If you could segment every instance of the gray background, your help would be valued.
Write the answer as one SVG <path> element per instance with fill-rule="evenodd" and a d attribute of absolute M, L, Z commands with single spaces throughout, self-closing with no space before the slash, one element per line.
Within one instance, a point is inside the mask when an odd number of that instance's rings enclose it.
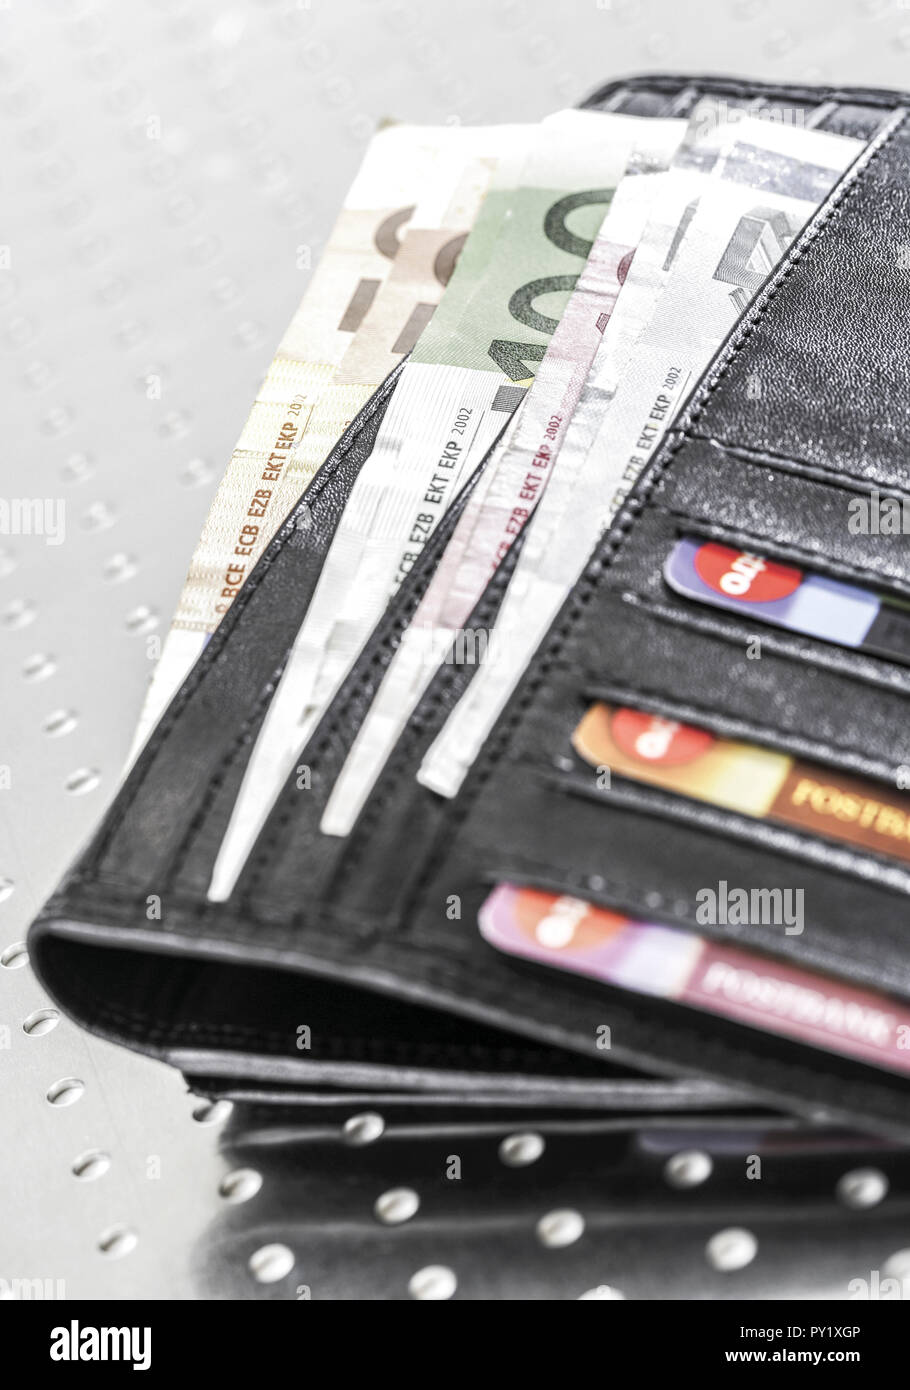
<path fill-rule="evenodd" d="M 898 86 L 908 81 L 910 0 L 742 0 L 698 5 L 660 0 L 410 0 L 123 0 L 98 3 L 0 0 L 0 104 L 3 200 L 0 261 L 3 496 L 65 499 L 66 542 L 0 534 L 0 658 L 3 686 L 0 818 L 0 1056 L 7 1134 L 0 1155 L 5 1212 L 0 1233 L 0 1278 L 64 1279 L 69 1297 L 191 1296 L 199 1287 L 191 1253 L 197 1237 L 217 1218 L 224 1161 L 216 1150 L 217 1125 L 200 1124 L 177 1076 L 83 1037 L 65 1020 L 43 1035 L 25 1034 L 22 1022 L 46 1002 L 14 944 L 112 794 L 152 668 L 153 638 L 165 632 L 198 530 L 264 370 L 306 284 L 298 248 L 310 246 L 314 265 L 371 132 L 382 117 L 435 123 L 530 120 L 577 99 L 608 78 L 638 71 L 722 71 L 762 77 Z M 80 1154 L 97 1148 L 110 1158 L 109 1169 L 93 1181 L 71 1171 Z M 47 1091 L 67 1076 L 84 1084 L 74 1105 L 50 1104 Z M 244 1268 L 232 1271 L 222 1288 L 241 1297 L 259 1292 Z M 161 399 L 148 399 L 148 376 L 162 380 Z"/>

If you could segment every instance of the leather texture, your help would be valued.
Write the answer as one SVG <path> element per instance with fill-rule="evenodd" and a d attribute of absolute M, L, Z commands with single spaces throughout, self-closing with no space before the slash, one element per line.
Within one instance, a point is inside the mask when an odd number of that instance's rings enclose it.
<path fill-rule="evenodd" d="M 565 1086 L 590 1116 L 620 1104 L 783 1108 L 810 1120 L 910 1139 L 910 1083 L 896 1075 L 693 1011 L 499 956 L 477 933 L 477 910 L 493 883 L 505 879 L 576 894 L 637 914 L 692 928 L 697 890 L 714 882 L 805 889 L 805 933 L 774 938 L 742 927 L 740 941 L 908 998 L 908 871 L 879 857 L 620 780 L 604 795 L 572 752 L 568 737 L 591 698 L 603 694 L 890 783 L 910 758 L 907 667 L 781 631 L 764 633 L 761 662 L 742 660 L 748 630 L 734 614 L 696 608 L 666 589 L 660 566 L 681 531 L 760 550 L 899 597 L 910 595 L 910 554 L 902 538 L 848 534 L 847 501 L 877 488 L 907 492 L 906 422 L 910 415 L 910 277 L 897 250 L 910 213 L 910 131 L 901 94 L 755 84 L 712 78 L 641 77 L 602 89 L 587 105 L 648 116 L 686 113 L 706 91 L 746 107 L 805 109 L 821 127 L 867 140 L 865 152 L 805 229 L 721 349 L 588 564 L 456 798 L 447 803 L 414 781 L 421 756 L 473 672 L 465 666 L 443 665 L 402 736 L 352 834 L 342 841 L 320 835 L 319 820 L 332 784 L 470 488 L 462 494 L 400 591 L 300 757 L 313 774 L 306 793 L 288 779 L 229 902 L 211 905 L 204 893 L 252 742 L 311 594 L 341 509 L 396 383 L 394 372 L 346 433 L 246 584 L 126 781 L 99 832 L 31 929 L 33 961 L 51 995 L 87 1027 L 179 1065 L 211 1091 L 278 1102 L 287 1087 L 313 1102 L 337 1088 L 401 1097 L 436 1094 L 439 1103 L 546 1109 Z M 513 547 L 467 626 L 490 627 L 518 553 Z M 612 1032 L 609 1054 L 596 1046 L 603 1024 Z M 461 902 L 460 921 L 446 913 L 453 895 Z"/>

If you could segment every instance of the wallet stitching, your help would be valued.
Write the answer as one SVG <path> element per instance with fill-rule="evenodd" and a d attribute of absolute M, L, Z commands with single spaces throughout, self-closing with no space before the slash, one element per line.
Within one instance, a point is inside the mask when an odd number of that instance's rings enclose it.
<path fill-rule="evenodd" d="M 407 627 L 435 573 L 437 561 L 428 554 L 426 573 L 401 605 L 392 612 L 388 610 L 380 622 L 389 629 L 379 637 L 366 665 L 346 696 L 333 704 L 327 715 L 326 729 L 317 742 L 303 750 L 316 761 L 332 748 L 340 732 L 345 733 L 357 716 L 362 696 L 368 692 L 377 666 L 383 666 L 382 679 L 393 654 L 389 650 L 389 640 L 400 635 Z M 400 735 L 404 751 L 391 754 L 384 767 L 380 779 L 362 812 L 363 818 L 341 845 L 333 871 L 337 873 L 345 861 L 356 856 L 356 846 L 383 811 L 397 784 L 397 773 L 407 765 L 407 752 L 422 730 L 412 717 Z M 278 855 L 285 829 L 297 809 L 292 801 L 286 800 L 284 807 L 275 811 L 269 822 L 269 841 L 259 853 L 251 855 L 244 871 L 244 894 L 254 898 L 265 871 Z M 498 604 L 499 592 L 495 574 L 469 620 L 485 627 L 484 615 Z M 429 687 L 425 701 L 418 706 L 421 714 L 433 714 L 445 688 L 444 680 L 438 692 Z M 471 477 L 474 482 L 498 443 L 498 438 Z M 497 572 L 501 587 L 504 574 L 510 572 L 505 562 Z M 303 914 L 293 913 L 291 920 L 299 924 Z M 451 519 L 450 535 L 461 513 Z M 442 672 L 452 669 L 442 665 Z M 518 538 L 511 550 L 516 551 Z"/>
<path fill-rule="evenodd" d="M 910 497 L 910 491 L 898 484 L 845 469 L 834 469 L 791 452 L 783 452 L 763 447 L 759 449 L 731 440 L 724 440 L 713 434 L 703 434 L 691 429 L 687 434 L 690 440 L 703 442 L 719 449 L 724 453 L 760 468 L 764 465 L 791 465 L 789 471 L 793 476 L 810 485 L 819 486 L 836 486 L 842 482 L 854 483 L 866 494 L 874 490 L 888 489 L 889 494 Z"/>
<path fill-rule="evenodd" d="M 547 1058 L 532 1047 L 523 1048 L 517 1043 L 494 1045 L 397 1040 L 393 1043 L 377 1043 L 377 1039 L 348 1037 L 343 1039 L 330 1038 L 324 1052 L 307 1059 L 316 1063 L 344 1060 L 349 1057 L 374 1064 L 403 1065 L 406 1059 L 413 1064 L 428 1064 L 432 1059 L 503 1063 L 507 1061 L 517 1066 L 533 1066 L 539 1070 Z M 148 1012 L 107 1003 L 96 1010 L 97 1016 L 107 1022 L 129 1028 L 139 1026 L 146 1041 L 175 1043 L 185 1037 L 214 1043 L 254 1041 L 276 1047 L 274 1055 L 294 1055 L 286 1033 L 250 1025 L 182 1020 L 169 1023 L 153 1023 Z M 95 999 L 74 989 L 71 993 L 84 1004 L 95 1004 Z"/>
<path fill-rule="evenodd" d="M 890 670 L 884 657 L 831 644 L 831 656 L 815 649 L 824 646 L 824 639 L 804 636 L 804 646 L 789 638 L 787 629 L 767 626 L 756 615 L 756 627 L 761 627 L 761 645 L 781 660 L 803 664 L 845 680 L 870 687 L 882 695 L 910 696 L 906 682 L 910 680 L 910 670 L 902 666 L 903 685 L 892 678 L 878 677 L 877 663 L 881 663 L 885 671 Z M 683 607 L 673 607 L 649 594 L 625 587 L 621 591 L 613 590 L 630 608 L 643 610 L 666 627 L 681 627 L 728 646 L 741 646 L 742 642 L 759 634 L 748 629 L 742 619 L 753 614 L 741 614 L 707 605 L 710 613 L 690 613 Z M 594 682 L 602 678 L 595 667 L 585 666 L 585 679 Z M 842 651 L 847 657 L 858 656 L 872 668 L 866 670 L 858 658 L 855 666 L 841 656 Z M 722 626 L 722 618 L 743 625 L 738 631 Z M 781 734 L 789 733 L 783 726 L 772 726 Z M 863 756 L 868 759 L 871 755 L 867 752 Z"/>
<path fill-rule="evenodd" d="M 698 922 L 689 899 L 609 876 L 578 870 L 568 876 L 556 866 L 546 864 L 542 876 L 553 888 L 562 881 L 570 890 L 576 886 L 609 906 L 618 902 L 631 904 L 630 914 L 646 920 L 656 909 L 686 929 L 693 928 L 710 939 L 734 948 L 763 949 L 805 969 L 812 968 L 830 972 L 849 984 L 858 982 L 872 991 L 894 993 L 906 999 L 908 995 L 906 983 L 898 984 L 892 970 L 888 971 L 888 985 L 876 984 L 863 975 L 857 977 L 855 969 L 855 952 L 850 954 L 829 938 L 820 946 L 806 950 L 806 938 L 799 938 L 800 953 L 781 954 L 779 946 L 772 952 L 749 934 L 724 935 L 711 925 Z M 498 871 L 497 882 L 513 881 L 517 877 L 532 886 L 541 882 L 541 861 L 516 851 L 502 857 L 505 868 Z M 564 794 L 592 801 L 597 794 L 585 787 L 554 780 L 554 785 Z M 641 814 L 657 818 L 660 812 L 647 805 L 638 807 Z M 698 823 L 674 817 L 678 823 L 704 831 Z M 745 843 L 745 838 L 736 836 L 738 842 Z"/>
<path fill-rule="evenodd" d="M 788 726 L 746 720 L 732 713 L 728 713 L 729 719 L 744 723 L 749 722 L 753 728 L 766 737 L 791 734 L 820 749 L 826 754 L 846 754 L 869 760 L 869 752 L 849 744 L 828 741 L 820 742 L 818 738 L 792 725 Z M 659 699 L 669 704 L 678 704 L 710 718 L 719 714 L 723 717 L 724 711 L 692 699 L 680 700 L 664 687 L 658 688 L 641 684 L 629 685 L 624 682 L 609 683 L 620 689 L 625 689 L 633 696 L 637 695 Z M 602 698 L 595 695 L 595 699 Z"/>
<path fill-rule="evenodd" d="M 688 1040 L 695 1031 L 705 1050 L 705 1059 L 726 1057 L 749 1063 L 754 1061 L 755 1053 L 747 1044 L 732 1043 L 709 1032 L 700 1021 L 686 1017 L 682 1025 L 684 1035 Z M 871 1095 L 883 1102 L 888 1113 L 904 1115 L 904 1097 L 898 1097 L 883 1081 L 877 1084 L 864 1081 L 843 1081 L 843 1094 L 856 1095 L 859 1100 Z M 802 1093 L 810 1082 L 809 1094 L 813 1094 L 818 1084 L 818 1072 L 804 1063 L 779 1058 L 768 1061 L 767 1070 L 774 1077 L 790 1076 L 802 1078 L 804 1086 L 796 1088 Z M 634 1015 L 634 1005 L 627 1002 L 631 992 L 612 985 L 611 992 L 616 996 L 609 1001 L 615 1032 L 620 1033 L 622 1028 L 615 1028 L 616 1016 L 640 1027 L 642 1020 Z M 447 989 L 452 988 L 452 981 L 447 973 L 431 969 L 427 974 L 438 984 Z M 666 1035 L 668 1025 L 662 1021 L 656 1025 L 645 1025 L 650 1037 Z M 108 1008 L 116 1015 L 117 1007 L 104 1004 L 95 1015 L 106 1021 Z M 682 1009 L 686 1016 L 690 1013 L 686 1006 L 666 1000 L 675 1015 Z M 772 1044 L 785 1044 L 794 1040 L 771 1034 Z M 835 1054 L 835 1061 L 858 1065 L 855 1059 Z M 886 1072 L 887 1077 L 898 1083 L 906 1080 L 899 1073 Z M 156 1038 L 165 1025 L 154 1025 L 151 1040 Z M 677 1021 L 669 1026 L 674 1033 L 679 1033 L 680 1025 Z M 586 1048 L 579 1055 L 594 1057 L 596 1053 Z M 631 1049 L 622 1048 L 623 1055 L 631 1056 Z M 140 1016 L 136 1021 L 147 1024 L 148 1020 Z M 773 1080 L 764 1090 L 774 1090 Z M 810 1044 L 796 1042 L 799 1047 L 810 1047 Z M 167 1037 L 166 1033 L 161 1033 L 161 1041 Z M 732 1021 L 731 1026 L 744 1027 Z M 236 1025 L 223 1025 L 229 1029 Z"/>
<path fill-rule="evenodd" d="M 335 706 L 324 731 L 302 750 L 316 764 L 332 748 L 339 729 L 346 729 L 351 705 L 357 706 L 371 685 L 379 668 L 387 669 L 395 650 L 384 641 L 379 641 L 345 697 Z M 285 803 L 279 812 L 276 807 L 269 816 L 267 841 L 262 851 L 251 853 L 242 871 L 244 897 L 255 898 L 263 876 L 274 859 L 278 856 L 285 829 L 297 810 L 296 803 L 284 796 Z M 397 635 L 406 628 L 417 609 L 432 578 L 435 566 L 429 559 L 424 583 L 415 584 L 391 615 L 388 608 L 380 624 L 388 614 L 389 635 Z"/>
<path fill-rule="evenodd" d="M 419 707 L 420 720 L 411 719 L 402 731 L 394 749 L 382 771 L 381 779 L 362 811 L 362 816 L 347 839 L 346 852 L 349 857 L 356 858 L 360 844 L 368 844 L 373 828 L 382 817 L 400 785 L 401 776 L 408 772 L 414 745 L 423 735 L 427 726 L 432 727 L 449 692 L 453 674 L 446 681 L 446 676 L 453 668 L 442 665 Z M 511 571 L 505 561 L 496 571 L 468 620 L 469 626 L 484 629 L 492 626 Z M 516 555 L 519 537 L 512 548 Z"/>
<path fill-rule="evenodd" d="M 725 1056 L 747 1064 L 755 1061 L 755 1051 L 742 1044 L 720 1040 L 686 1010 L 682 1025 L 684 1038 L 689 1039 L 695 1032 L 705 1051 L 704 1056 L 710 1068 L 710 1057 L 721 1058 Z M 843 1095 L 855 1095 L 859 1102 L 872 1094 L 883 1103 L 889 1115 L 903 1114 L 903 1103 L 885 1083 L 871 1084 L 867 1081 L 845 1081 Z M 803 1084 L 798 1090 L 805 1091 L 807 1083 L 811 1083 L 810 1095 L 818 1083 L 818 1072 L 804 1064 L 780 1058 L 766 1062 L 767 1070 L 774 1078 L 802 1078 Z M 627 1002 L 630 992 L 612 986 L 617 997 L 609 1004 L 615 1015 L 630 1021 L 634 1027 L 641 1027 L 641 1020 Z M 425 973 L 430 982 L 448 990 L 453 986 L 454 971 L 438 968 L 438 962 L 431 957 L 424 961 Z M 82 995 L 76 987 L 84 1004 L 91 1004 L 96 1018 L 108 1022 L 109 1011 L 117 1012 L 117 1006 L 105 1001 L 99 1005 L 96 998 Z M 668 1026 L 664 1021 L 649 1030 L 649 1035 L 666 1036 Z M 902 1079 L 898 1074 L 886 1073 L 889 1079 L 899 1084 Z M 855 1064 L 855 1059 L 843 1058 L 838 1053 L 834 1060 Z M 148 1027 L 148 1017 L 140 1015 L 136 1021 Z M 679 1033 L 680 1023 L 669 1024 L 672 1032 Z M 622 1048 L 623 1056 L 633 1057 L 631 1049 Z M 787 1042 L 792 1040 L 779 1038 L 774 1034 L 772 1042 Z M 774 1084 L 772 1079 L 764 1089 L 774 1092 Z M 454 968 L 460 973 L 463 969 L 463 962 L 459 961 Z M 686 1006 L 674 1005 L 674 1014 Z M 691 1070 L 691 1062 L 685 1069 L 687 1073 Z M 661 896 L 655 893 L 652 903 Z M 156 1029 L 167 1025 L 154 1025 Z M 595 1055 L 586 1051 L 582 1055 Z M 800 1047 L 809 1045 L 797 1043 Z"/>
<path fill-rule="evenodd" d="M 809 828 L 761 818 L 729 807 L 722 807 L 658 785 L 641 782 L 619 773 L 629 785 L 630 790 L 616 797 L 616 804 L 625 803 L 653 819 L 667 819 L 690 828 L 727 836 L 739 844 L 754 844 L 788 858 L 819 865 L 819 847 L 833 858 L 832 868 L 841 875 L 874 882 L 883 888 L 903 892 L 910 877 L 910 863 L 871 849 L 854 847 L 850 842 L 827 837 Z M 580 768 L 560 777 L 549 768 L 537 766 L 532 769 L 547 784 L 572 796 L 607 805 L 606 795 L 582 779 Z M 836 961 L 849 961 L 853 958 L 834 951 Z M 647 902 L 647 892 L 638 888 L 638 900 Z"/>
<path fill-rule="evenodd" d="M 786 552 L 810 561 L 820 559 L 832 569 L 836 568 L 855 577 L 878 580 L 910 592 L 910 580 L 883 571 L 873 563 L 862 564 L 831 556 L 824 548 L 818 545 L 806 545 L 789 539 L 786 543 Z M 743 537 L 748 540 L 778 544 L 777 536 L 753 528 L 737 526 L 714 519 L 696 511 L 690 511 L 677 507 L 670 507 L 652 500 L 650 505 L 653 509 L 679 521 L 690 521 L 704 527 L 708 534 L 722 539 L 726 537 Z"/>
<path fill-rule="evenodd" d="M 192 850 L 196 836 L 202 826 L 237 760 L 250 741 L 252 732 L 261 716 L 270 704 L 283 670 L 283 665 L 276 670 L 257 698 L 253 706 L 244 719 L 237 736 L 225 751 L 214 774 L 209 778 L 205 792 L 175 851 L 167 872 L 167 881 L 170 885 L 178 879 Z"/>
<path fill-rule="evenodd" d="M 361 412 L 345 437 L 339 441 L 311 481 L 305 493 L 284 521 L 230 607 L 233 614 L 241 613 L 271 567 L 284 552 L 286 543 L 295 530 L 297 516 L 304 504 L 313 512 L 313 503 L 321 500 L 328 482 L 333 478 L 369 423 L 397 386 L 397 366 Z M 163 750 L 167 734 L 193 695 L 215 665 L 237 620 L 235 615 L 230 626 L 223 631 L 223 622 L 213 635 L 213 640 L 222 631 L 222 641 L 206 662 L 204 655 L 193 667 L 178 695 L 174 698 L 157 726 L 153 737 L 160 738 L 154 755 L 126 781 L 121 793 L 123 799 L 116 804 L 117 815 L 100 834 L 97 843 L 90 852 L 95 865 L 104 859 L 125 815 L 134 803 L 148 775 L 156 764 L 158 753 Z M 187 829 L 186 838 L 191 838 L 197 827 L 197 812 Z"/>

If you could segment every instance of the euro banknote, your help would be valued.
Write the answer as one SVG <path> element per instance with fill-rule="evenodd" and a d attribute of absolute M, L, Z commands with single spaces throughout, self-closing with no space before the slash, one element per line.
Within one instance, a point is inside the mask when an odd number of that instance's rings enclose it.
<path fill-rule="evenodd" d="M 183 680 L 276 531 L 353 415 L 416 339 L 438 303 L 484 195 L 499 154 L 523 140 L 526 127 L 504 126 L 470 128 L 390 126 L 374 137 L 309 286 L 273 360 L 206 518 L 139 722 L 132 751 L 134 756 Z"/>
<path fill-rule="evenodd" d="M 568 300 L 633 149 L 667 141 L 647 119 L 567 110 L 546 119 L 534 133 L 520 169 L 498 171 L 438 310 L 417 343 L 393 395 L 371 456 L 359 475 L 340 522 L 313 597 L 254 748 L 214 870 L 208 896 L 217 901 L 227 896 L 285 778 L 384 608 L 408 572 L 458 490 L 490 448 L 526 394 Z"/>
<path fill-rule="evenodd" d="M 655 181 L 656 167 L 667 165 L 686 128 L 683 121 L 657 122 L 648 151 L 634 151 L 531 387 L 506 437 L 487 465 L 454 530 L 428 588 L 391 661 L 334 786 L 321 821 L 322 832 L 339 836 L 349 833 L 397 739 L 442 659 L 461 659 L 456 642 L 488 582 L 532 514 L 559 465 L 560 450 L 603 335 L 621 295 L 659 180 Z"/>
<path fill-rule="evenodd" d="M 859 142 L 846 137 L 746 120 L 735 124 L 726 144 L 713 151 L 707 167 L 687 149 L 675 173 L 692 178 L 694 198 L 687 198 L 671 248 L 671 267 L 629 351 L 611 352 L 611 345 L 622 340 L 625 288 L 594 365 L 591 391 L 577 409 L 581 447 L 566 488 L 550 486 L 533 518 L 496 626 L 496 661 L 485 661 L 424 758 L 418 780 L 444 796 L 455 795 L 488 734 L 601 534 L 660 442 L 680 403 L 755 293 L 831 187 L 862 149 Z M 572 455 L 574 420 L 561 454 L 556 480 Z M 640 251 L 632 265 L 630 280 L 639 272 Z"/>

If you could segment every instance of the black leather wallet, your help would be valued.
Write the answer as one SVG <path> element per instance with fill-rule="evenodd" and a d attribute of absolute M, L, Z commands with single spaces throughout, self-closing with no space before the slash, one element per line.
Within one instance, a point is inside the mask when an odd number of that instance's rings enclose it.
<path fill-rule="evenodd" d="M 670 591 L 661 576 L 664 558 L 681 533 L 728 543 L 905 600 L 910 598 L 910 553 L 904 535 L 858 534 L 847 527 L 848 501 L 880 491 L 907 497 L 910 423 L 910 95 L 661 76 L 610 84 L 585 105 L 646 116 L 685 115 L 703 93 L 745 106 L 809 113 L 821 128 L 863 139 L 866 149 L 794 243 L 723 345 L 595 551 L 456 797 L 446 801 L 415 781 L 417 765 L 473 669 L 444 664 L 409 722 L 352 833 L 342 840 L 319 833 L 321 811 L 379 681 L 476 478 L 469 482 L 389 608 L 300 758 L 312 771 L 307 790 L 290 776 L 227 903 L 206 900 L 213 862 L 251 749 L 341 512 L 397 381 L 393 372 L 339 442 L 252 574 L 129 775 L 95 837 L 31 928 L 33 962 L 51 995 L 89 1029 L 178 1065 L 202 1091 L 346 1112 L 367 1100 L 440 1112 L 776 1108 L 905 1139 L 910 1137 L 910 1082 L 898 1074 L 661 999 L 639 996 L 498 954 L 478 933 L 477 910 L 494 883 L 506 880 L 572 894 L 643 917 L 693 929 L 698 889 L 716 882 L 804 890 L 805 930 L 798 936 L 736 927 L 737 942 L 905 1000 L 910 999 L 909 872 L 895 860 L 621 779 L 603 792 L 573 753 L 569 736 L 592 699 L 616 700 L 878 781 L 887 790 L 910 764 L 910 667 L 781 629 L 764 629 L 761 661 L 743 660 L 751 626 L 734 613 L 700 607 Z M 469 626 L 490 627 L 521 541 L 490 582 Z M 695 927 L 730 943 L 732 927 Z"/>

